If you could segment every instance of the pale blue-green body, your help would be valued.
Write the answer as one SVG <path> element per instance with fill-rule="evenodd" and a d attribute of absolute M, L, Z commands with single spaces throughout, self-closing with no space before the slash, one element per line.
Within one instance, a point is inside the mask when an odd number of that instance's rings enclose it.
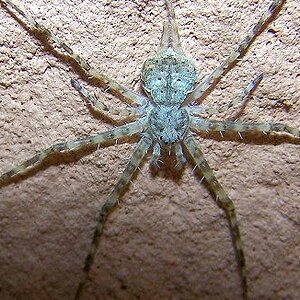
<path fill-rule="evenodd" d="M 144 63 L 141 77 L 143 81 L 143 87 L 150 100 L 153 107 L 149 114 L 150 129 L 154 138 L 163 146 L 173 144 L 183 139 L 187 130 L 189 123 L 188 113 L 181 106 L 187 96 L 194 88 L 196 77 L 196 70 L 192 61 L 187 57 L 176 52 L 171 48 L 167 48 L 157 53 L 154 57 L 149 59 Z"/>
<path fill-rule="evenodd" d="M 194 87 L 196 78 L 196 70 L 192 61 L 186 57 L 175 52 L 172 48 L 167 48 L 169 49 L 158 52 L 157 55 L 149 59 L 144 63 L 141 76 L 144 83 L 143 86 L 145 91 L 157 105 L 172 105 L 181 104 L 185 99 L 188 93 L 192 91 Z"/>

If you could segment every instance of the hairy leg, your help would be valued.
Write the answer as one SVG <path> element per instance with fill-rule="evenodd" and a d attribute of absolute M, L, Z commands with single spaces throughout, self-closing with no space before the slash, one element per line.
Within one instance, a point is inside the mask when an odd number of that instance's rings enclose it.
<path fill-rule="evenodd" d="M 190 117 L 190 123 L 191 129 L 202 131 L 215 131 L 224 132 L 228 131 L 241 133 L 242 132 L 254 132 L 263 133 L 278 132 L 287 133 L 297 138 L 300 138 L 300 130 L 296 128 L 280 123 L 251 123 L 231 121 L 218 121 L 194 117 Z"/>
<path fill-rule="evenodd" d="M 94 78 L 99 81 L 102 86 L 104 87 L 105 91 L 117 94 L 119 97 L 129 103 L 146 104 L 146 98 L 130 90 L 113 80 L 109 78 L 94 68 L 83 58 L 73 51 L 71 47 L 68 45 L 61 39 L 55 35 L 48 29 L 38 22 L 28 14 L 23 11 L 10 0 L 0 0 L 3 3 L 8 7 L 12 8 L 20 14 L 26 21 L 30 27 L 45 35 L 50 41 L 57 44 L 61 48 L 67 52 L 68 56 L 78 63 L 78 64 L 85 72 L 89 77 Z"/>
<path fill-rule="evenodd" d="M 142 132 L 143 128 L 143 124 L 139 122 L 133 122 L 116 128 L 111 130 L 81 138 L 71 140 L 55 144 L 51 146 L 46 149 L 40 151 L 36 154 L 30 158 L 12 168 L 8 171 L 0 175 L 0 186 L 9 180 L 13 177 L 19 174 L 27 171 L 27 170 L 40 164 L 53 153 L 57 153 L 65 151 L 77 150 L 86 146 L 91 145 L 99 145 L 103 143 L 111 140 L 115 140 L 123 137 L 130 136 L 136 133 Z"/>
<path fill-rule="evenodd" d="M 203 96 L 206 91 L 225 74 L 228 69 L 239 59 L 240 59 L 251 44 L 256 36 L 261 32 L 264 26 L 275 13 L 279 8 L 286 0 L 273 0 L 271 4 L 268 8 L 262 15 L 259 20 L 251 29 L 235 50 L 233 50 L 225 60 L 208 76 L 198 84 L 190 95 L 186 99 L 184 102 L 185 105 L 192 102 L 196 101 Z"/>
<path fill-rule="evenodd" d="M 167 18 L 163 25 L 163 29 L 159 50 L 167 50 L 168 48 L 172 48 L 178 53 L 183 54 L 183 51 L 181 46 L 177 23 L 176 21 L 175 14 L 172 2 L 171 0 L 165 0 L 165 4 L 167 13 Z"/>
<path fill-rule="evenodd" d="M 202 152 L 199 147 L 197 143 L 190 134 L 184 141 L 184 143 L 189 153 L 196 163 L 215 195 L 217 204 L 225 211 L 233 238 L 233 242 L 236 253 L 242 281 L 243 295 L 243 299 L 248 299 L 247 271 L 246 266 L 245 256 L 240 232 L 236 213 L 234 204 L 218 181 L 214 174 L 212 170 L 205 159 Z"/>
<path fill-rule="evenodd" d="M 90 104 L 93 109 L 100 112 L 101 113 L 105 112 L 114 115 L 125 116 L 123 117 L 135 116 L 141 114 L 143 111 L 142 107 L 133 108 L 129 107 L 127 107 L 124 109 L 118 109 L 111 107 L 107 105 L 101 101 L 94 95 L 89 93 L 87 89 L 81 84 L 80 84 L 78 80 L 72 79 L 71 78 L 71 83 L 72 87 L 76 89 L 85 100 Z"/>
<path fill-rule="evenodd" d="M 101 234 L 102 234 L 104 224 L 109 214 L 118 203 L 120 197 L 124 189 L 130 181 L 133 175 L 142 161 L 152 143 L 151 139 L 147 136 L 144 136 L 140 141 L 136 147 L 129 162 L 128 163 L 124 171 L 114 187 L 113 190 L 104 204 L 101 208 L 97 217 L 95 228 L 90 248 L 84 264 L 84 273 L 83 278 L 79 284 L 76 293 L 75 299 L 80 299 L 84 285 L 86 281 L 89 272 L 94 260 L 97 250 Z"/>
<path fill-rule="evenodd" d="M 245 106 L 247 101 L 248 101 L 251 94 L 261 81 L 263 77 L 262 73 L 260 75 L 251 80 L 247 87 L 246 87 L 241 95 L 235 99 L 231 100 L 229 103 L 222 107 L 218 109 L 211 107 L 208 105 L 201 104 L 193 106 L 188 106 L 187 109 L 190 114 L 195 115 L 204 114 L 208 116 L 209 117 L 214 115 L 218 115 L 220 113 L 228 110 L 235 106 L 240 105 L 241 106 L 239 110 L 239 113 Z M 236 115 L 229 120 L 235 120 L 238 116 L 238 114 L 234 114 Z"/>
<path fill-rule="evenodd" d="M 243 91 L 242 95 L 241 95 L 235 99 L 232 100 L 226 105 L 220 109 L 218 110 L 221 112 L 226 111 L 238 105 L 240 105 L 239 111 L 232 117 L 231 116 L 230 120 L 234 120 L 238 118 L 239 112 L 244 109 L 245 106 L 250 97 L 251 93 L 256 89 L 258 85 L 261 81 L 263 77 L 263 74 L 260 74 L 252 80 L 250 82 L 247 86 Z"/>

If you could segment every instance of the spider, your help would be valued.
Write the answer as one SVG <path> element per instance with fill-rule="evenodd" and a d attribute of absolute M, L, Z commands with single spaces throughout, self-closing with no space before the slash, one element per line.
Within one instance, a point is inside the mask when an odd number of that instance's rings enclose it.
<path fill-rule="evenodd" d="M 0 182 L 4 185 L 10 182 L 28 169 L 35 168 L 54 153 L 58 153 L 70 150 L 79 150 L 89 145 L 96 145 L 137 135 L 139 139 L 125 170 L 116 184 L 108 199 L 101 208 L 96 223 L 96 227 L 91 245 L 84 266 L 85 275 L 77 289 L 76 298 L 80 297 L 95 256 L 103 226 L 109 214 L 117 205 L 122 194 L 149 150 L 152 146 L 152 156 L 149 162 L 155 167 L 160 168 L 163 151 L 167 154 L 174 154 L 176 159 L 176 166 L 181 166 L 185 164 L 187 155 L 195 163 L 193 167 L 195 171 L 200 171 L 206 181 L 207 185 L 215 196 L 217 204 L 223 208 L 228 218 L 230 229 L 233 236 L 233 245 L 235 249 L 242 282 L 243 298 L 248 298 L 247 283 L 247 275 L 244 252 L 234 205 L 222 186 L 218 181 L 204 157 L 196 137 L 198 133 L 215 132 L 220 133 L 221 137 L 228 132 L 235 132 L 242 140 L 248 132 L 266 134 L 273 132 L 285 132 L 297 138 L 300 136 L 299 131 L 295 128 L 278 123 L 253 123 L 237 121 L 237 119 L 218 121 L 212 117 L 232 107 L 243 106 L 252 92 L 262 80 L 261 74 L 251 80 L 241 96 L 225 105 L 219 110 L 201 103 L 219 79 L 223 75 L 242 57 L 256 36 L 281 7 L 284 1 L 273 1 L 256 25 L 250 30 L 248 35 L 211 74 L 198 83 L 195 79 L 197 75 L 193 61 L 184 55 L 179 39 L 173 6 L 171 1 L 165 1 L 167 14 L 160 46 L 156 56 L 150 58 L 144 63 L 141 76 L 143 83 L 145 95 L 141 95 L 126 88 L 93 69 L 87 62 L 81 58 L 64 42 L 21 10 L 10 1 L 1 1 L 19 14 L 31 28 L 41 32 L 61 50 L 67 52 L 89 76 L 97 79 L 106 92 L 114 93 L 130 104 L 124 109 L 111 108 L 98 99 L 92 94 L 76 79 L 71 79 L 71 84 L 78 92 L 91 106 L 105 113 L 126 117 L 129 122 L 107 131 L 81 138 L 57 143 L 42 151 L 27 160 L 1 175 Z"/>

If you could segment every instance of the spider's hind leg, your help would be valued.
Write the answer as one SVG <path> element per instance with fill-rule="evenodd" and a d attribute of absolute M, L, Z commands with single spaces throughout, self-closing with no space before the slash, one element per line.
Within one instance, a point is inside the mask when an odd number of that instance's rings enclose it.
<path fill-rule="evenodd" d="M 84 274 L 82 279 L 79 284 L 76 292 L 75 299 L 80 299 L 82 292 L 84 286 L 89 272 L 94 260 L 98 246 L 100 237 L 102 233 L 104 224 L 108 216 L 113 209 L 118 203 L 120 197 L 124 189 L 129 183 L 132 177 L 138 168 L 146 154 L 148 150 L 151 145 L 152 141 L 148 135 L 144 135 L 136 147 L 129 162 L 128 163 L 125 169 L 108 198 L 101 208 L 98 214 L 92 240 L 87 257 L 86 258 L 84 266 Z"/>
<path fill-rule="evenodd" d="M 190 135 L 185 138 L 184 143 L 189 153 L 200 169 L 203 175 L 210 187 L 212 191 L 215 195 L 217 204 L 225 211 L 229 224 L 231 232 L 233 238 L 233 242 L 240 271 L 241 279 L 242 280 L 243 298 L 244 300 L 248 299 L 247 271 L 244 251 L 238 222 L 235 207 L 233 201 L 229 197 L 226 192 L 218 181 L 214 174 L 212 170 L 205 159 L 202 152 L 193 137 Z"/>

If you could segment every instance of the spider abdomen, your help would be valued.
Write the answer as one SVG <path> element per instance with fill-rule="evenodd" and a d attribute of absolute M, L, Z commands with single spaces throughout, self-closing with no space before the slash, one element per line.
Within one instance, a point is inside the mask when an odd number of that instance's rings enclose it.
<path fill-rule="evenodd" d="M 188 114 L 185 108 L 180 108 L 179 106 L 169 105 L 170 106 L 163 105 L 155 106 L 151 111 L 149 115 L 149 123 L 151 132 L 154 138 L 163 146 L 168 146 L 177 142 L 183 140 L 188 128 L 189 122 Z"/>

